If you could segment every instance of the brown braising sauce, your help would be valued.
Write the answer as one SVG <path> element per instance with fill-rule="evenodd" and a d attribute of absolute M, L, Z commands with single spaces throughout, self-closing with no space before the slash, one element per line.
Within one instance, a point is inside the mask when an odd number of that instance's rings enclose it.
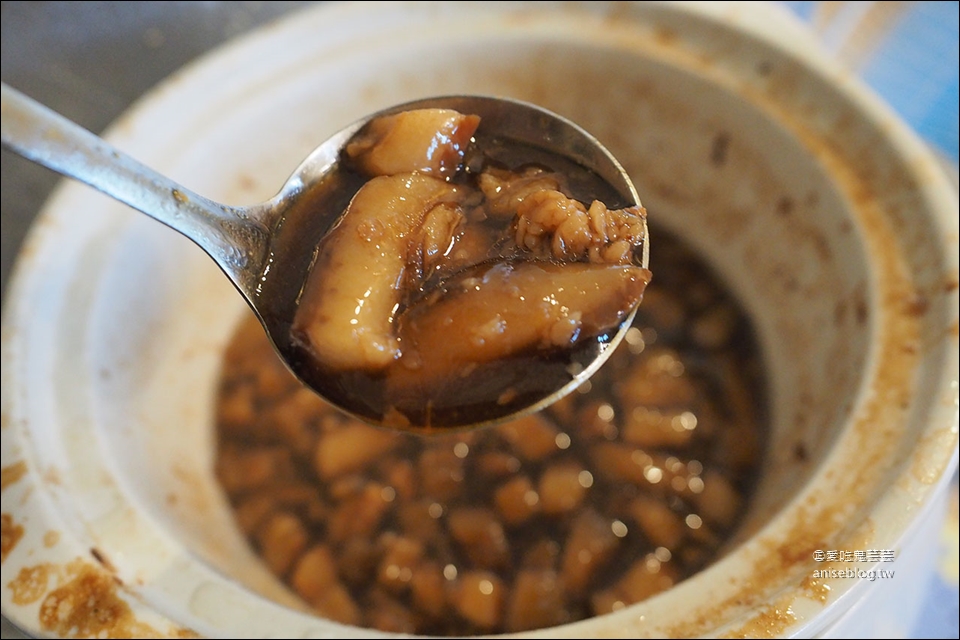
<path fill-rule="evenodd" d="M 750 324 L 737 303 L 695 255 L 656 228 L 657 243 L 650 262 L 657 275 L 622 343 L 589 382 L 542 412 L 486 429 L 426 436 L 371 427 L 334 409 L 289 374 L 252 316 L 243 323 L 226 351 L 217 406 L 217 476 L 231 503 L 239 527 L 268 568 L 320 616 L 353 625 L 393 632 L 464 637 L 548 627 L 614 611 L 663 591 L 714 561 L 740 522 L 754 485 L 767 425 L 762 367 Z"/>
<path fill-rule="evenodd" d="M 500 418 L 537 402 L 567 384 L 602 352 L 639 302 L 651 274 L 637 264 L 645 242 L 644 209 L 621 202 L 611 185 L 567 159 L 531 146 L 484 136 L 478 117 L 441 109 L 422 109 L 375 119 L 347 145 L 339 166 L 284 217 L 271 250 L 277 273 L 308 273 L 305 285 L 265 275 L 260 293 L 271 333 L 289 336 L 287 343 L 277 345 L 300 378 L 356 416 L 391 426 L 426 430 L 461 426 Z M 320 232 L 339 220 L 328 234 Z"/>

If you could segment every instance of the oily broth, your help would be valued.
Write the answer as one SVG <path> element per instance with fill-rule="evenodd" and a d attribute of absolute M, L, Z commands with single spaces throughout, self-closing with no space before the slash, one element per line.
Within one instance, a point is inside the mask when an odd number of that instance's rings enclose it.
<path fill-rule="evenodd" d="M 308 188 L 298 204 L 287 212 L 277 228 L 270 249 L 270 266 L 262 277 L 257 303 L 271 335 L 291 337 L 275 345 L 302 380 L 352 414 L 375 423 L 382 422 L 397 400 L 390 395 L 383 371 L 337 370 L 326 366 L 291 335 L 292 322 L 303 294 L 302 285 L 321 257 L 319 251 L 326 233 L 368 179 L 351 169 L 348 163 L 342 163 L 319 184 Z M 534 404 L 565 385 L 610 347 L 617 328 L 577 340 L 572 346 L 552 349 L 531 349 L 502 360 L 481 364 L 468 375 L 452 374 L 445 379 L 444 393 L 423 403 L 408 403 L 403 410 L 405 421 L 434 430 L 494 420 Z M 598 199 L 613 209 L 629 205 L 606 180 L 568 159 L 533 146 L 478 134 L 464 160 L 464 168 L 450 182 L 474 188 L 479 173 L 490 165 L 512 170 L 533 166 L 543 167 L 564 178 L 565 189 L 572 198 L 588 203 Z M 399 314 L 409 305 L 442 288 L 444 280 L 453 274 L 438 272 L 404 291 Z M 511 220 L 486 219 L 468 223 L 493 235 L 502 234 Z M 502 246 L 491 243 L 484 257 L 475 266 L 481 267 L 505 260 Z"/>
<path fill-rule="evenodd" d="M 748 322 L 732 297 L 691 252 L 656 229 L 651 268 L 656 276 L 624 342 L 588 384 L 536 416 L 470 433 L 421 436 L 371 428 L 337 411 L 306 390 L 286 371 L 252 318 L 243 324 L 227 351 L 218 404 L 218 476 L 233 505 L 238 525 L 269 568 L 321 615 L 351 624 L 389 631 L 449 635 L 507 632 L 550 626 L 612 611 L 660 592 L 712 562 L 746 510 L 766 431 L 765 394 L 759 353 Z"/>

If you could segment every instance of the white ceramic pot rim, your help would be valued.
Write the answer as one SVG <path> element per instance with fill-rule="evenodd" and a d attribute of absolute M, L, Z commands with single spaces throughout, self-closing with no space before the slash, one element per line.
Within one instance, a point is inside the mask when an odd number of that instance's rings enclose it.
<path fill-rule="evenodd" d="M 810 550 L 828 547 L 898 549 L 907 544 L 917 522 L 927 516 L 957 465 L 958 393 L 957 292 L 948 288 L 931 303 L 922 319 L 897 307 L 880 314 L 872 328 L 877 339 L 870 379 L 854 409 L 851 424 L 808 486 L 760 531 L 718 563 L 660 596 L 605 617 L 527 634 L 531 636 L 749 633 L 764 628 L 777 634 L 816 633 L 840 616 L 869 584 L 861 580 L 810 581 Z M 59 490 L 36 462 L 39 448 L 53 445 L 36 441 L 36 421 L 70 419 L 51 415 L 25 384 L 24 358 L 33 351 L 24 336 L 53 329 L 46 302 L 36 294 L 75 256 L 61 255 L 61 247 L 96 232 L 75 221 L 65 230 L 62 208 L 77 192 L 77 186 L 60 188 L 33 230 L 15 272 L 4 307 L 2 344 L 3 382 L 3 514 L 13 514 L 4 531 L 23 535 L 3 561 L 3 613 L 28 630 L 35 629 L 38 603 L 19 607 L 6 585 L 39 560 L 65 566 L 79 557 L 90 559 L 83 528 L 57 509 Z M 869 246 L 890 246 L 896 255 L 876 260 L 878 298 L 914 290 L 903 265 L 925 250 L 942 263 L 945 277 L 957 283 L 957 196 L 922 143 L 873 95 L 821 53 L 806 32 L 784 14 L 771 7 L 754 8 L 746 3 L 644 3 L 652 6 L 627 10 L 621 18 L 627 21 L 634 10 L 654 21 L 690 21 L 697 28 L 733 30 L 796 62 L 797 68 L 834 86 L 838 97 L 862 115 L 867 126 L 883 130 L 883 152 L 909 166 L 906 181 L 922 194 L 924 223 L 935 228 L 943 243 L 923 248 L 902 246 L 887 225 L 865 231 Z M 279 38 L 297 39 L 337 24 L 356 25 L 370 16 L 371 28 L 396 17 L 397 6 L 389 2 L 372 9 L 369 3 L 318 8 L 290 18 L 204 58 L 162 85 L 112 128 L 107 137 L 118 143 L 138 137 L 137 122 L 159 111 L 183 89 L 201 87 L 223 73 L 257 72 L 257 56 Z M 335 628 L 300 613 L 295 613 L 231 583 L 188 556 L 174 556 L 167 566 L 157 566 L 156 579 L 139 584 L 127 579 L 124 594 L 136 621 L 171 633 L 188 624 L 173 605 L 172 590 L 185 588 L 169 576 L 192 571 L 224 587 L 206 606 L 270 612 L 279 633 L 325 634 Z M 795 115 L 774 95 L 753 90 L 721 57 L 708 66 L 694 60 L 682 42 L 646 41 L 629 45 L 733 89 L 802 138 L 817 155 L 849 178 L 844 187 L 855 191 L 861 181 L 854 160 L 807 133 L 815 125 Z M 845 460 L 853 459 L 876 427 L 887 432 L 884 450 L 907 451 L 887 468 L 853 487 L 868 513 L 868 524 L 851 530 L 841 523 L 843 500 L 828 495 Z M 782 545 L 805 518 L 832 518 L 821 539 L 811 527 L 809 540 L 791 551 Z M 920 354 L 896 355 L 898 338 L 935 326 L 941 332 L 927 336 Z M 177 546 L 163 534 L 139 529 L 151 523 L 134 515 L 124 523 L 159 545 Z M 756 567 L 766 562 L 768 578 L 763 584 L 744 584 L 744 566 Z M 861 201 L 861 221 L 884 217 L 875 197 Z M 892 414 L 883 403 L 897 393 L 907 393 L 905 405 Z M 219 614 L 225 628 L 235 628 L 247 613 Z M 485 11 L 479 4 L 457 9 L 441 5 L 412 11 Z M 926 385 L 922 397 L 936 400 L 925 405 L 908 394 L 914 384 Z M 60 279 L 55 295 L 69 298 L 68 279 Z M 59 530 L 59 544 L 45 544 L 46 531 Z M 664 619 L 664 610 L 692 616 L 680 621 Z M 911 369 L 898 375 L 891 372 L 905 361 Z M 565 10 L 603 11 L 589 6 Z M 196 630 L 214 634 L 216 626 Z"/>

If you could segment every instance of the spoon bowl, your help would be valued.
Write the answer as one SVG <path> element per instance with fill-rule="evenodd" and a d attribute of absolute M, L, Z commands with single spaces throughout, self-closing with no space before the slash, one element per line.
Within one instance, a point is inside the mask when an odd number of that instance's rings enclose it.
<path fill-rule="evenodd" d="M 326 385 L 290 347 L 290 325 L 315 256 L 315 243 L 335 226 L 343 209 L 335 209 L 332 215 L 312 216 L 309 234 L 298 228 L 285 234 L 296 242 L 284 240 L 284 227 L 291 227 L 290 214 L 302 209 L 321 183 L 329 182 L 340 166 L 342 150 L 372 119 L 415 109 L 450 109 L 479 116 L 482 124 L 475 135 L 497 145 L 518 145 L 561 157 L 584 169 L 605 185 L 606 203 L 611 209 L 639 205 L 638 194 L 621 166 L 599 142 L 575 124 L 542 108 L 516 100 L 483 96 L 447 96 L 408 102 L 370 115 L 342 129 L 317 147 L 296 169 L 273 199 L 250 206 L 230 206 L 205 198 L 136 161 L 92 133 L 3 83 L 2 88 L 2 143 L 5 148 L 65 176 L 72 177 L 152 217 L 193 240 L 217 263 L 257 315 L 275 349 L 298 378 L 334 405 L 373 425 L 397 426 Z M 635 305 L 614 332 L 589 345 L 567 369 L 568 374 L 552 383 L 550 389 L 521 397 L 519 401 L 494 403 L 494 411 L 453 419 L 440 426 L 462 428 L 488 425 L 544 408 L 576 388 L 598 369 L 620 341 L 633 320 Z M 646 269 L 649 245 L 645 234 L 637 264 Z M 333 194 L 345 203 L 357 192 L 354 186 Z M 425 419 L 422 424 L 404 424 L 405 429 L 430 430 L 435 426 Z"/>

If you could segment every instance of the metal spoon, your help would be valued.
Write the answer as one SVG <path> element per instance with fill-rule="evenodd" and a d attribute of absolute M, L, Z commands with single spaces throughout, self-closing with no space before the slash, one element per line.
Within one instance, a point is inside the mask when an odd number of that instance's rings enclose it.
<path fill-rule="evenodd" d="M 175 229 L 195 242 L 219 265 L 259 318 L 278 353 L 296 376 L 308 381 L 302 362 L 297 362 L 284 347 L 289 344 L 289 321 L 309 261 L 295 256 L 296 272 L 286 276 L 298 283 L 285 300 L 263 293 L 264 274 L 279 267 L 273 241 L 284 217 L 316 185 L 337 170 L 342 147 L 368 122 L 379 116 L 419 108 L 447 108 L 480 116 L 484 137 L 513 141 L 560 155 L 593 172 L 610 187 L 621 201 L 606 204 L 620 208 L 640 203 L 636 191 L 620 165 L 600 143 L 575 124 L 541 108 L 511 99 L 471 96 L 453 96 L 427 99 L 392 107 L 351 124 L 322 143 L 298 167 L 273 199 L 247 207 L 226 206 L 198 195 L 136 161 L 92 133 L 3 83 L 2 88 L 2 145 L 28 159 L 61 174 L 79 180 Z M 569 376 L 538 398 L 521 407 L 506 405 L 501 413 L 439 426 L 464 428 L 489 424 L 544 408 L 580 385 L 601 366 L 628 329 L 634 314 L 630 312 L 614 335 L 591 350 L 586 362 L 570 369 Z M 330 402 L 368 422 L 379 424 L 381 419 L 358 410 L 356 405 L 310 386 Z M 639 266 L 647 267 L 648 245 L 645 241 Z M 327 230 L 337 221 L 333 219 L 323 221 Z M 409 425 L 413 429 L 437 425 Z"/>

